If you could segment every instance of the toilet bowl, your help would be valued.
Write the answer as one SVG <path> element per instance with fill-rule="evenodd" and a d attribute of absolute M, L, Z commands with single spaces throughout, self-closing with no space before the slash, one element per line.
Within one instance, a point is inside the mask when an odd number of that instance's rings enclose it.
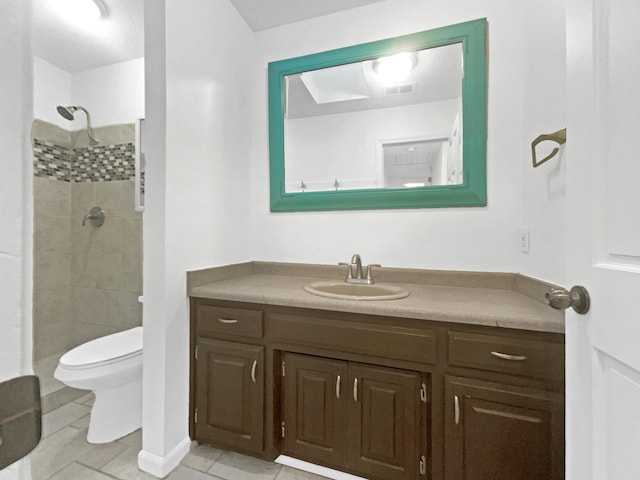
<path fill-rule="evenodd" d="M 136 327 L 132 329 L 102 337 L 77 346 L 62 356 L 54 373 L 54 377 L 70 387 L 93 391 L 96 398 L 91 410 L 87 441 L 91 443 L 108 443 L 126 435 L 141 427 L 142 411 L 142 327 Z"/>

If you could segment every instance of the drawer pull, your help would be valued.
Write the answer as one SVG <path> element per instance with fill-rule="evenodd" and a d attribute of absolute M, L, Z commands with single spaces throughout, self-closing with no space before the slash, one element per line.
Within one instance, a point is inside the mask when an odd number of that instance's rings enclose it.
<path fill-rule="evenodd" d="M 523 361 L 527 359 L 527 357 L 526 356 L 516 355 L 512 355 L 499 352 L 495 351 L 492 351 L 491 354 L 496 357 L 501 359 L 513 361 Z"/>
<path fill-rule="evenodd" d="M 340 399 L 341 378 L 341 376 L 340 375 L 337 376 L 336 385 L 336 398 L 339 399 Z"/>
<path fill-rule="evenodd" d="M 356 378 L 354 379 L 353 390 L 353 398 L 356 403 L 358 400 L 358 379 Z"/>
<path fill-rule="evenodd" d="M 459 425 L 460 419 L 460 407 L 459 398 L 456 394 L 454 397 L 454 420 L 456 425 Z"/>
<path fill-rule="evenodd" d="M 218 320 L 220 323 L 227 324 L 234 324 L 238 323 L 238 320 L 236 319 L 230 319 L 222 318 L 218 318 Z"/>
<path fill-rule="evenodd" d="M 251 378 L 253 383 L 255 384 L 257 380 L 256 377 L 257 360 L 254 360 L 252 367 L 251 374 Z"/>

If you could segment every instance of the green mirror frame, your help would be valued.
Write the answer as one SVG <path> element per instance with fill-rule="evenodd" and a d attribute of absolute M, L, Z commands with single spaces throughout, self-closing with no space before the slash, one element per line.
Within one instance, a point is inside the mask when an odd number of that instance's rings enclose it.
<path fill-rule="evenodd" d="M 437 207 L 470 207 L 487 206 L 486 174 L 487 104 L 486 18 L 471 21 L 407 35 L 269 63 L 268 70 L 270 181 L 270 210 L 274 212 L 385 209 L 403 209 Z M 284 79 L 288 75 L 377 58 L 405 51 L 413 51 L 447 45 L 461 42 L 463 51 L 464 76 L 462 84 L 463 166 L 463 183 L 455 185 L 442 185 L 403 189 L 374 189 L 285 193 L 284 130 Z"/>

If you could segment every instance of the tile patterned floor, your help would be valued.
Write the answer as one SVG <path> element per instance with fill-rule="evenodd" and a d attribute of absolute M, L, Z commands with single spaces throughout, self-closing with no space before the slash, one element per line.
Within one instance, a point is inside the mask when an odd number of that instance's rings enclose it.
<path fill-rule="evenodd" d="M 156 480 L 153 476 L 139 470 L 137 466 L 137 455 L 141 448 L 141 430 L 109 444 L 95 445 L 86 442 L 90 408 L 93 401 L 93 394 L 67 387 L 55 391 L 43 398 L 43 439 L 31 455 L 32 480 Z M 194 442 L 190 451 L 177 468 L 166 479 L 171 480 L 322 480 L 326 478 L 284 466 L 234 453 L 203 446 Z"/>

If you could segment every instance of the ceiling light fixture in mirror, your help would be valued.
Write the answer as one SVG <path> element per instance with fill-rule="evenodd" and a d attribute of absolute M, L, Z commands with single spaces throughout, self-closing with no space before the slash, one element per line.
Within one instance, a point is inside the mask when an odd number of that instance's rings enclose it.
<path fill-rule="evenodd" d="M 271 211 L 285 211 L 408 208 L 486 205 L 486 61 L 485 46 L 486 20 L 482 19 L 409 35 L 276 62 L 269 63 L 269 100 Z"/>

